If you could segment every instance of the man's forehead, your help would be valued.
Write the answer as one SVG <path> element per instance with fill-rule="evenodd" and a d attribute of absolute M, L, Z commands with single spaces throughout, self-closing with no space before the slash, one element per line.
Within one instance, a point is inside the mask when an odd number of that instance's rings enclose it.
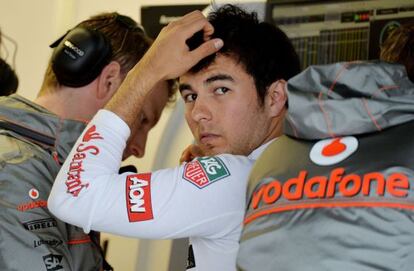
<path fill-rule="evenodd" d="M 188 71 L 188 72 L 179 77 L 179 84 L 188 84 L 195 81 L 199 82 L 200 81 L 204 82 L 209 78 L 213 76 L 220 75 L 227 75 L 230 77 L 235 77 L 231 74 L 238 72 L 243 72 L 247 74 L 243 65 L 234 58 L 229 56 L 219 54 L 213 62 L 199 71 L 195 72 Z"/>

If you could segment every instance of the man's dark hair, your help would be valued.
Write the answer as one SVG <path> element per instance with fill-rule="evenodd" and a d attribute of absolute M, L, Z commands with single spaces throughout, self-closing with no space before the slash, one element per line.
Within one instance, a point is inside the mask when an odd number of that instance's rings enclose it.
<path fill-rule="evenodd" d="M 404 65 L 406 69 L 409 79 L 414 83 L 414 22 L 404 24 L 392 31 L 385 41 L 381 46 L 381 51 L 380 58 L 385 61 L 398 63 Z"/>
<path fill-rule="evenodd" d="M 12 94 L 16 92 L 18 85 L 18 78 L 16 74 L 12 68 L 4 60 L 0 58 L 0 96 L 7 96 Z"/>
<path fill-rule="evenodd" d="M 211 38 L 220 38 L 224 41 L 224 45 L 217 54 L 209 56 L 203 59 L 190 70 L 191 73 L 197 73 L 211 64 L 218 53 L 231 57 L 239 63 L 243 65 L 247 73 L 253 77 L 258 94 L 259 101 L 263 104 L 267 89 L 272 83 L 280 79 L 287 80 L 300 72 L 300 62 L 293 46 L 286 34 L 276 26 L 265 22 L 259 22 L 256 13 L 248 13 L 235 5 L 225 5 L 208 15 L 208 19 L 214 28 L 214 33 Z M 186 42 L 191 49 L 198 47 L 203 41 L 203 34 L 199 32 Z"/>

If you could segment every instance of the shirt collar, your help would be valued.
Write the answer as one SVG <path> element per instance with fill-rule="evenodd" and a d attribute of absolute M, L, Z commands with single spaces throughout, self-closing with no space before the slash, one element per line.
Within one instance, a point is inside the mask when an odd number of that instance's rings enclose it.
<path fill-rule="evenodd" d="M 247 157 L 253 160 L 257 160 L 258 158 L 262 153 L 271 143 L 277 139 L 278 138 L 275 138 L 263 144 L 251 152 Z"/>

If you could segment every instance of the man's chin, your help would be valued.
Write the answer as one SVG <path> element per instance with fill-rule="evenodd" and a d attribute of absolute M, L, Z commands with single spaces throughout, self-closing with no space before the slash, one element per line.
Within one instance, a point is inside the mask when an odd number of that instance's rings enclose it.
<path fill-rule="evenodd" d="M 226 153 L 230 153 L 229 151 L 224 148 L 216 146 L 202 146 L 201 148 L 205 156 L 214 156 Z"/>

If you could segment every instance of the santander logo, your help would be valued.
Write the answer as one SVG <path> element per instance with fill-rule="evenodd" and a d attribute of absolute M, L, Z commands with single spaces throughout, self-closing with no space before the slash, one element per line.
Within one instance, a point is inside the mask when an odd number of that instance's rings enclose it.
<path fill-rule="evenodd" d="M 88 187 L 89 183 L 83 182 L 82 175 L 83 170 L 84 172 L 83 164 L 84 160 L 90 155 L 94 156 L 98 155 L 100 151 L 98 147 L 90 143 L 90 141 L 98 140 L 102 140 L 103 138 L 96 130 L 96 126 L 94 125 L 87 130 L 82 138 L 82 140 L 78 145 L 76 149 L 76 153 L 72 157 L 67 174 L 67 178 L 65 182 L 67 188 L 67 192 L 72 194 L 73 196 L 77 197 L 82 189 Z"/>
<path fill-rule="evenodd" d="M 356 138 L 352 136 L 348 136 L 346 137 L 342 137 L 326 139 L 320 141 L 315 144 L 312 148 L 310 152 L 310 157 L 311 161 L 318 165 L 327 166 L 335 164 L 340 162 L 344 160 L 351 155 L 357 150 L 358 146 L 358 142 Z"/>

